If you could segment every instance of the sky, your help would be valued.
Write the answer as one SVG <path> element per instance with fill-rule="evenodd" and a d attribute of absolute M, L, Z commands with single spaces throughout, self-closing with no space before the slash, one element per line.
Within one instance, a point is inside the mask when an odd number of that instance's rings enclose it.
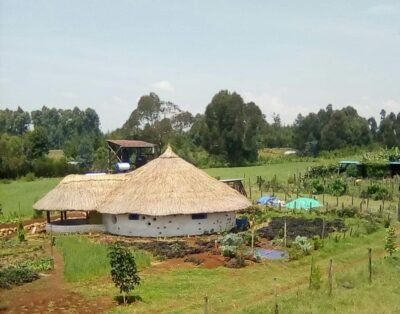
<path fill-rule="evenodd" d="M 339 0 L 267 1 L 208 0 L 196 1 L 156 1 L 138 0 L 132 1 L 44 0 L 0 0 L 0 109 L 21 107 L 28 111 L 40 109 L 44 105 L 57 108 L 92 107 L 99 113 L 102 131 L 112 130 L 122 125 L 136 107 L 138 98 L 153 91 L 163 100 L 171 101 L 194 113 L 202 113 L 218 91 L 225 89 L 238 92 L 247 101 L 255 101 L 270 122 L 274 112 L 279 114 L 285 124 L 291 124 L 299 113 L 306 114 L 331 104 L 337 109 L 351 104 L 363 117 L 378 116 L 382 107 L 387 111 L 400 112 L 400 1 Z"/>

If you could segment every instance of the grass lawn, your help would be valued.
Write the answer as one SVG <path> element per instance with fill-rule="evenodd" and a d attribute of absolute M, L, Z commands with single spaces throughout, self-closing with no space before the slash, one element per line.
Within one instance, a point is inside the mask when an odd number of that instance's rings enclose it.
<path fill-rule="evenodd" d="M 321 162 L 315 162 L 310 161 L 306 162 L 289 162 L 272 164 L 268 164 L 260 166 L 242 167 L 220 168 L 216 168 L 204 169 L 208 174 L 214 177 L 219 177 L 220 179 L 237 178 L 244 178 L 247 185 L 250 178 L 252 184 L 256 184 L 256 177 L 261 176 L 266 177 L 270 179 L 276 175 L 279 181 L 286 182 L 289 176 L 301 172 L 304 174 L 307 168 L 321 164 Z"/>
<path fill-rule="evenodd" d="M 0 183 L 0 203 L 3 209 L 3 217 L 0 216 L 0 221 L 6 221 L 19 218 L 18 217 L 29 219 L 33 217 L 33 213 L 32 205 L 58 184 L 61 179 L 59 178 L 47 178 L 45 179 L 40 179 L 30 182 L 20 180 L 12 181 L 8 184 Z"/>
<path fill-rule="evenodd" d="M 56 238 L 57 247 L 61 250 L 64 260 L 64 275 L 66 280 L 70 282 L 77 282 L 109 275 L 110 271 L 109 259 L 107 258 L 108 249 L 107 245 L 98 243 L 82 236 L 76 235 L 58 235 Z M 151 257 L 149 253 L 137 250 L 133 252 L 139 270 L 146 268 L 150 265 Z"/>
<path fill-rule="evenodd" d="M 379 295 L 390 294 L 385 305 L 385 309 L 398 308 L 399 304 L 398 293 L 392 290 L 397 284 L 393 286 L 389 285 L 390 276 L 398 276 L 400 264 L 390 267 L 383 262 L 384 251 L 383 246 L 385 232 L 381 229 L 375 233 L 358 237 L 348 238 L 336 242 L 332 239 L 327 241 L 323 249 L 313 253 L 316 263 L 320 268 L 322 275 L 322 288 L 316 292 L 312 292 L 307 289 L 310 264 L 310 255 L 298 261 L 274 261 L 257 264 L 241 269 L 230 269 L 222 267 L 213 269 L 191 268 L 178 268 L 169 270 L 153 268 L 148 268 L 141 272 L 142 283 L 132 294 L 142 297 L 142 301 L 126 307 L 115 307 L 111 313 L 200 313 L 203 308 L 203 299 L 206 293 L 209 297 L 209 313 L 269 313 L 274 299 L 275 277 L 280 296 L 279 300 L 288 300 L 288 304 L 280 313 L 291 313 L 292 309 L 299 310 L 295 313 L 320 313 L 323 308 L 332 302 L 337 313 L 356 313 L 353 303 L 369 302 L 368 293 L 362 298 L 364 291 L 374 292 L 372 287 L 368 287 L 367 278 L 367 248 L 371 247 L 373 251 L 375 289 L 380 289 Z M 118 291 L 109 280 L 96 279 L 78 282 L 75 287 L 78 291 L 88 297 L 106 296 L 112 298 L 118 295 Z M 328 265 L 329 258 L 333 258 L 334 264 L 334 298 L 328 299 L 326 290 L 327 280 L 326 270 Z M 354 285 L 355 289 L 345 289 L 340 285 L 345 281 L 349 281 Z M 317 300 L 314 305 L 311 312 L 307 311 L 309 304 L 308 298 Z M 298 293 L 305 298 L 297 298 Z M 373 305 L 372 309 L 377 309 L 377 305 Z M 366 309 L 365 305 L 359 309 Z"/>

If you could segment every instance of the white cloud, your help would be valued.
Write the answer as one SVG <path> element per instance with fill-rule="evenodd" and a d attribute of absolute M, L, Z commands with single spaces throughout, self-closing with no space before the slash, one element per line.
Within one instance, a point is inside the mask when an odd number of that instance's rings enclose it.
<path fill-rule="evenodd" d="M 163 80 L 152 84 L 152 87 L 156 88 L 158 91 L 162 91 L 166 92 L 173 93 L 175 90 L 174 86 L 170 82 L 166 80 Z"/>
<path fill-rule="evenodd" d="M 244 92 L 240 93 L 246 103 L 252 101 L 258 105 L 261 110 L 265 115 L 267 120 L 272 123 L 273 112 L 279 115 L 283 124 L 292 124 L 296 118 L 299 113 L 307 114 L 311 111 L 317 110 L 320 108 L 312 108 L 308 105 L 307 107 L 299 105 L 290 105 L 284 102 L 280 97 L 266 93 L 261 93 Z"/>

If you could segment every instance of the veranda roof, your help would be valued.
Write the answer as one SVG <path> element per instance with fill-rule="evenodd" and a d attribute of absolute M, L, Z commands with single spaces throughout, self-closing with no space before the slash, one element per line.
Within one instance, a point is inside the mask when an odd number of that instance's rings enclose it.
<path fill-rule="evenodd" d="M 246 208 L 251 205 L 250 201 L 240 193 L 187 162 L 179 157 L 168 147 L 163 155 L 127 175 L 127 181 L 109 195 L 106 202 L 98 208 L 98 212 L 116 214 L 133 213 L 156 216 L 161 216 L 177 214 L 183 214 L 206 213 L 235 211 Z"/>
<path fill-rule="evenodd" d="M 126 180 L 126 174 L 106 174 L 104 175 L 68 175 L 52 190 L 41 199 L 33 205 L 33 208 L 40 210 L 48 210 L 89 211 L 96 210 L 99 205 L 103 203 L 113 190 L 117 188 L 122 182 Z"/>

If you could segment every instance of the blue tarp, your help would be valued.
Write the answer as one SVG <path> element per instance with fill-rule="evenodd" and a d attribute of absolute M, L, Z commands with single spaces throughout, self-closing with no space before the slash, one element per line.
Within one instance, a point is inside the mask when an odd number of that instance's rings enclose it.
<path fill-rule="evenodd" d="M 268 205 L 278 206 L 280 202 L 280 201 L 277 197 L 267 196 L 262 196 L 258 201 L 259 204 Z"/>

